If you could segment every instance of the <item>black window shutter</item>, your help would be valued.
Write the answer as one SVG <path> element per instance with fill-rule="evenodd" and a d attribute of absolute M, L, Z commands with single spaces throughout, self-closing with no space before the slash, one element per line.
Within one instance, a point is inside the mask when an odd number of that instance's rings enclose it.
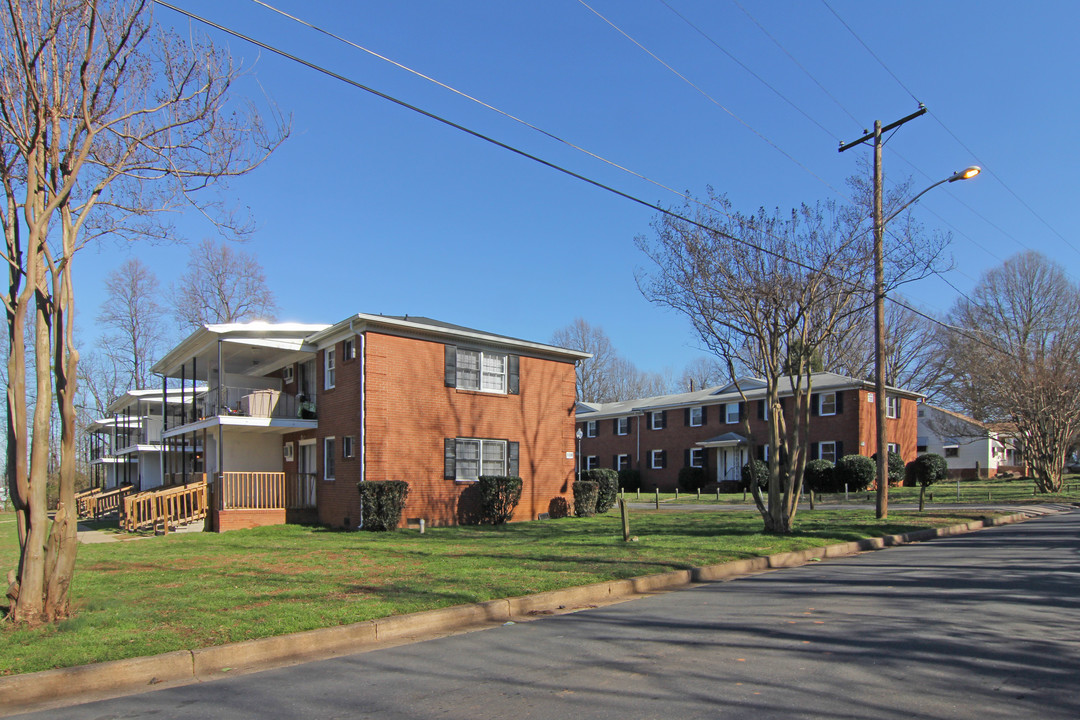
<path fill-rule="evenodd" d="M 786 406 L 786 399 L 788 398 L 782 397 L 778 399 L 778 400 L 780 407 L 781 413 L 785 412 Z"/>
<path fill-rule="evenodd" d="M 701 409 L 701 423 L 703 426 L 707 424 L 707 407 L 703 406 Z"/>
<path fill-rule="evenodd" d="M 766 405 L 766 401 L 764 400 L 757 401 L 758 415 L 758 420 L 766 420 L 766 410 L 765 412 Z"/>
<path fill-rule="evenodd" d="M 820 459 L 820 450 L 819 448 L 820 444 L 815 442 L 816 443 L 811 443 L 810 450 L 810 456 L 812 460 Z"/>
<path fill-rule="evenodd" d="M 837 460 L 844 457 L 843 452 L 843 445 L 842 441 L 835 441 L 835 455 Z"/>
<path fill-rule="evenodd" d="M 511 441 L 512 442 L 508 442 L 508 467 L 507 474 L 510 476 L 518 476 L 519 472 L 519 443 Z"/>
<path fill-rule="evenodd" d="M 513 355 L 508 355 L 508 394 L 519 394 L 520 390 L 519 385 L 519 370 L 520 360 L 519 356 Z"/>
<path fill-rule="evenodd" d="M 617 435 L 619 434 L 618 429 L 619 431 L 619 419 L 617 418 L 612 421 L 613 423 L 613 434 Z"/>
<path fill-rule="evenodd" d="M 810 397 L 811 412 L 811 416 L 818 416 L 819 412 L 819 394 L 813 392 Z"/>
<path fill-rule="evenodd" d="M 691 450 L 688 448 L 684 450 L 684 466 L 689 467 L 691 463 Z"/>
<path fill-rule="evenodd" d="M 456 387 L 456 355 L 457 349 L 455 345 L 445 345 L 445 373 L 444 382 L 446 387 Z"/>
<path fill-rule="evenodd" d="M 843 399 L 844 393 L 838 390 L 835 394 L 835 405 L 836 409 L 835 411 L 839 416 L 843 411 Z"/>
<path fill-rule="evenodd" d="M 667 426 L 666 421 L 666 410 L 660 412 L 661 419 L 660 426 L 661 424 L 661 429 L 666 429 Z"/>
<path fill-rule="evenodd" d="M 667 468 L 666 455 L 666 450 L 660 450 L 660 468 Z"/>
<path fill-rule="evenodd" d="M 746 419 L 747 413 L 746 402 L 740 402 L 738 407 L 739 409 L 739 420 L 742 421 Z"/>
<path fill-rule="evenodd" d="M 902 403 L 901 398 L 897 397 L 895 402 L 896 408 L 896 417 L 898 420 L 901 416 L 901 409 Z"/>
<path fill-rule="evenodd" d="M 757 445 L 756 450 L 756 459 L 761 461 L 765 461 L 765 445 Z"/>
<path fill-rule="evenodd" d="M 446 438 L 444 441 L 444 478 L 448 479 L 452 479 L 456 478 L 456 438 Z"/>
<path fill-rule="evenodd" d="M 684 408 L 684 426 L 690 426 L 690 408 Z"/>
<path fill-rule="evenodd" d="M 612 468 L 616 470 L 620 470 L 618 458 L 620 457 L 616 454 L 613 457 Z"/>

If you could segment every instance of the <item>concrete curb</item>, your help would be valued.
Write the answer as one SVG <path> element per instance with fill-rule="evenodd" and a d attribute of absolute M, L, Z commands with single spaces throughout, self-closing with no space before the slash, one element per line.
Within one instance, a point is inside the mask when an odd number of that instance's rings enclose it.
<path fill-rule="evenodd" d="M 774 569 L 795 567 L 812 562 L 965 533 L 991 526 L 1010 524 L 1030 519 L 1033 515 L 1020 513 L 950 526 L 721 563 L 703 567 L 568 588 L 529 595 L 458 606 L 224 645 L 10 676 L 0 678 L 0 716 L 29 711 L 36 707 L 59 706 L 94 695 L 94 699 L 149 690 L 161 683 L 182 684 L 212 680 L 232 671 L 261 669 L 358 653 L 387 643 L 416 641 L 559 612 L 617 602 L 703 583 L 727 580 Z"/>

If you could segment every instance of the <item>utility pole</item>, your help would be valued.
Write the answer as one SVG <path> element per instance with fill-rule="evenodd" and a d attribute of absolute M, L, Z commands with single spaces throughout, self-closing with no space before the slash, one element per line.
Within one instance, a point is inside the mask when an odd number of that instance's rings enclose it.
<path fill-rule="evenodd" d="M 888 513 L 888 450 L 886 426 L 886 405 L 884 348 L 885 342 L 884 304 L 885 297 L 883 247 L 884 220 L 883 209 L 882 134 L 927 113 L 925 106 L 920 102 L 919 110 L 882 128 L 881 121 L 875 121 L 873 132 L 847 144 L 841 142 L 839 148 L 841 152 L 872 139 L 874 146 L 873 188 L 874 284 L 875 336 L 875 398 L 877 451 L 877 473 L 876 518 L 885 519 Z"/>

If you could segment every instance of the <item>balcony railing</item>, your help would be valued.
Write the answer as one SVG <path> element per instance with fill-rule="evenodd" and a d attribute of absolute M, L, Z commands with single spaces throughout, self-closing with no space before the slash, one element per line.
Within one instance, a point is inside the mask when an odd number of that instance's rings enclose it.
<path fill-rule="evenodd" d="M 233 509 L 307 509 L 316 507 L 316 478 L 314 473 L 287 474 L 282 472 L 224 472 L 219 475 L 215 494 L 218 499 L 218 508 L 222 510 Z"/>
<path fill-rule="evenodd" d="M 224 386 L 219 389 L 214 387 L 196 397 L 193 410 L 196 418 L 202 418 L 218 416 L 231 416 L 292 419 L 315 419 L 315 404 L 310 401 L 300 401 L 297 396 L 272 389 Z"/>

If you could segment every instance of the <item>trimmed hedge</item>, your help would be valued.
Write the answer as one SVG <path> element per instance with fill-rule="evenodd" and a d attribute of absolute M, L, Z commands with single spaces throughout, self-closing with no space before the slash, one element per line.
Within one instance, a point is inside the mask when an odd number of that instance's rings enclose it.
<path fill-rule="evenodd" d="M 483 475 L 478 478 L 478 488 L 480 496 L 480 520 L 481 524 L 501 525 L 509 521 L 520 500 L 523 483 L 521 477 L 511 476 L 495 476 Z"/>
<path fill-rule="evenodd" d="M 408 482 L 391 480 L 389 481 L 367 481 L 358 483 L 358 490 L 361 497 L 363 518 L 362 529 L 370 531 L 393 531 L 398 527 L 409 490 Z"/>
<path fill-rule="evenodd" d="M 937 481 L 946 479 L 948 475 L 948 464 L 944 457 L 935 453 L 926 453 L 921 455 L 906 466 L 909 474 L 916 484 L 925 487 Z"/>
<path fill-rule="evenodd" d="M 618 472 L 618 477 L 619 487 L 623 490 L 630 491 L 642 489 L 641 480 L 641 474 L 639 470 L 633 469 L 625 469 Z"/>
<path fill-rule="evenodd" d="M 681 489 L 689 491 L 694 491 L 701 488 L 707 483 L 708 479 L 704 468 L 700 467 L 682 467 L 678 474 L 678 484 Z"/>
<path fill-rule="evenodd" d="M 573 483 L 572 488 L 574 500 L 574 514 L 578 517 L 589 517 L 595 515 L 596 511 L 599 485 L 596 481 L 582 480 Z"/>
<path fill-rule="evenodd" d="M 616 503 L 620 487 L 618 473 L 609 468 L 586 470 L 581 473 L 582 480 L 596 482 L 598 486 L 597 502 L 595 510 L 596 514 L 603 514 L 609 511 Z"/>
<path fill-rule="evenodd" d="M 846 484 L 848 490 L 852 492 L 859 492 L 867 489 L 876 477 L 876 464 L 870 457 L 854 454 L 845 456 L 837 462 L 834 471 L 835 480 L 840 491 L 842 491 Z"/>
<path fill-rule="evenodd" d="M 904 480 L 906 472 L 906 467 L 901 455 L 895 452 L 888 452 L 887 469 L 887 473 L 888 481 L 891 486 L 898 486 L 902 484 Z M 877 456 L 877 452 L 870 457 L 874 462 L 876 468 Z"/>
<path fill-rule="evenodd" d="M 807 462 L 804 473 L 804 485 L 807 490 L 817 493 L 836 492 L 843 488 L 837 488 L 835 466 L 831 461 L 820 459 Z"/>
<path fill-rule="evenodd" d="M 768 464 L 761 460 L 756 459 L 751 462 L 746 464 L 742 467 L 741 474 L 741 480 L 739 488 L 741 491 L 745 492 L 750 490 L 752 475 L 756 476 L 758 487 L 762 489 L 767 488 L 769 480 L 769 471 Z"/>

